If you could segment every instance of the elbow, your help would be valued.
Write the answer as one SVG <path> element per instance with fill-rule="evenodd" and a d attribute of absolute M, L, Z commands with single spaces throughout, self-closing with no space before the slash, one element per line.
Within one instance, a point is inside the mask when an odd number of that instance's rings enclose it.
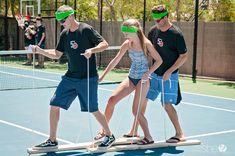
<path fill-rule="evenodd" d="M 188 53 L 186 52 L 187 53 L 183 54 L 182 58 L 184 61 L 185 62 L 188 58 Z"/>
<path fill-rule="evenodd" d="M 104 39 L 103 44 L 103 45 L 106 50 L 109 46 L 108 42 L 105 40 Z"/>
<path fill-rule="evenodd" d="M 159 60 L 159 64 L 160 66 L 163 62 L 162 58 L 160 58 Z"/>

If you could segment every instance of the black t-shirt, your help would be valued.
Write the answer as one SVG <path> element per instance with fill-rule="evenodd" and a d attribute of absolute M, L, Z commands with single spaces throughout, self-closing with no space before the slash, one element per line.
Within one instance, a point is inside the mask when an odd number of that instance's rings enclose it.
<path fill-rule="evenodd" d="M 148 39 L 151 41 L 155 48 L 158 52 L 162 58 L 163 62 L 159 68 L 153 72 L 161 76 L 173 65 L 178 58 L 180 54 L 183 54 L 187 52 L 187 50 L 184 38 L 181 31 L 180 32 L 179 28 L 174 25 L 172 25 L 167 31 L 163 32 L 156 26 L 152 27 L 148 35 Z M 177 70 L 172 73 L 174 73 L 178 71 L 178 68 Z"/>
<path fill-rule="evenodd" d="M 101 35 L 90 26 L 90 25 L 80 22 L 79 25 L 78 29 L 73 32 L 68 31 L 64 29 L 61 33 L 59 41 L 57 45 L 56 50 L 57 50 L 66 54 L 68 61 L 68 71 L 66 72 L 66 76 L 74 78 L 77 78 L 82 79 L 87 78 L 87 60 L 84 55 L 80 55 L 85 52 L 86 49 L 92 48 L 94 47 L 104 40 Z M 96 67 L 96 58 L 95 54 L 91 54 L 93 55 L 89 58 L 89 77 L 93 77 L 98 75 Z"/>
<path fill-rule="evenodd" d="M 36 38 L 35 37 L 36 41 L 36 43 L 37 45 L 40 41 L 42 37 L 42 34 L 45 33 L 45 27 L 41 25 L 42 26 L 37 27 Z M 40 46 L 45 46 L 45 38 L 44 38 Z"/>

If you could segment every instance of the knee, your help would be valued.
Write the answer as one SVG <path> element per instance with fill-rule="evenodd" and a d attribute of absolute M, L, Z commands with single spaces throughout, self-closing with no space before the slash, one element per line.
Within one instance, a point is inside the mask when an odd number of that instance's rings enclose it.
<path fill-rule="evenodd" d="M 164 109 L 168 112 L 170 112 L 174 111 L 174 106 L 173 108 L 172 104 L 165 104 L 163 105 Z"/>
<path fill-rule="evenodd" d="M 115 107 L 115 106 L 117 103 L 116 97 L 115 96 L 111 96 L 108 101 L 108 106 L 111 107 Z"/>

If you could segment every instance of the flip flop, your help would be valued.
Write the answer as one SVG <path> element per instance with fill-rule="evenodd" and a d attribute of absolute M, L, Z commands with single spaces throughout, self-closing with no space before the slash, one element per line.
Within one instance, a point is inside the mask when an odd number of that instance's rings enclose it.
<path fill-rule="evenodd" d="M 155 142 L 153 140 L 151 141 L 146 138 L 143 139 L 137 142 L 137 145 L 144 145 L 153 144 Z"/>
<path fill-rule="evenodd" d="M 104 133 L 100 132 L 94 137 L 94 140 L 98 140 L 104 137 L 106 135 Z"/>
<path fill-rule="evenodd" d="M 141 137 L 138 135 L 136 135 L 124 134 L 123 137 L 126 138 L 137 137 Z"/>
<path fill-rule="evenodd" d="M 168 143 L 176 143 L 186 141 L 185 139 L 176 137 L 177 136 L 172 137 L 165 141 Z"/>

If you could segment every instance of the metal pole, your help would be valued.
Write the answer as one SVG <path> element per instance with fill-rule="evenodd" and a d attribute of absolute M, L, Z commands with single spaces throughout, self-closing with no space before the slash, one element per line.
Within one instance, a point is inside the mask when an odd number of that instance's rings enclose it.
<path fill-rule="evenodd" d="M 20 0 L 20 15 L 22 15 L 22 0 Z"/>
<path fill-rule="evenodd" d="M 196 65 L 197 49 L 197 41 L 198 25 L 198 12 L 199 0 L 195 0 L 195 14 L 194 29 L 194 35 L 193 50 L 193 58 L 192 73 L 192 79 L 193 83 L 196 83 L 196 76 L 197 72 Z"/>
<path fill-rule="evenodd" d="M 74 10 L 76 11 L 76 0 L 74 0 Z M 76 12 L 75 12 L 74 16 L 76 20 Z"/>
<path fill-rule="evenodd" d="M 143 31 L 145 34 L 145 28 L 146 14 L 146 0 L 144 0 L 144 9 L 143 22 Z"/>
<path fill-rule="evenodd" d="M 40 0 L 38 0 L 38 15 L 42 14 L 41 13 L 40 4 Z"/>
<path fill-rule="evenodd" d="M 100 34 L 102 37 L 102 24 L 103 20 L 102 22 L 103 15 L 102 17 L 103 12 L 102 14 L 103 10 L 103 0 L 100 0 L 100 4 L 101 2 L 100 7 Z M 101 53 L 99 53 L 99 67 L 101 67 L 101 62 L 102 58 L 101 60 L 102 56 L 101 58 Z"/>
<path fill-rule="evenodd" d="M 57 20 L 55 18 L 55 47 L 57 44 Z M 55 1 L 55 9 L 56 11 L 58 6 L 57 5 L 58 1 L 56 0 Z"/>
<path fill-rule="evenodd" d="M 8 16 L 7 18 L 8 10 L 8 4 L 7 0 L 5 0 L 5 13 L 4 24 L 5 30 L 4 28 L 5 32 L 5 50 L 8 50 L 9 46 L 8 40 L 9 42 L 8 29 Z"/>

